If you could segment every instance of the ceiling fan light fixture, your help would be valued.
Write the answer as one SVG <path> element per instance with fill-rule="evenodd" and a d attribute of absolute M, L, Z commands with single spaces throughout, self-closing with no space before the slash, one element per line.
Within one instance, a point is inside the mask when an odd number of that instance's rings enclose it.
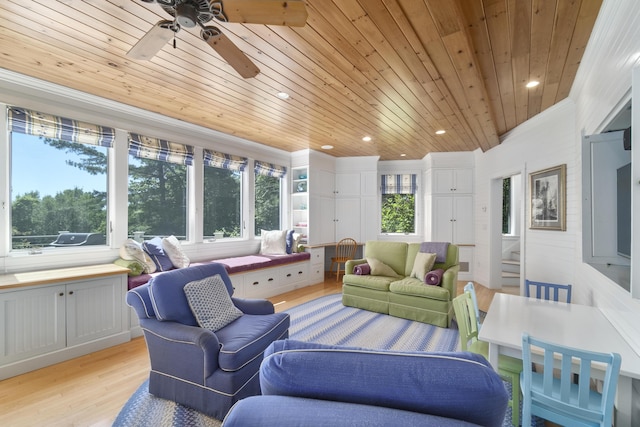
<path fill-rule="evenodd" d="M 539 85 L 540 83 L 541 82 L 534 80 L 530 80 L 526 85 L 527 88 L 533 88 Z"/>
<path fill-rule="evenodd" d="M 188 2 L 181 3 L 175 6 L 176 16 L 176 20 L 179 25 L 183 27 L 190 28 L 195 27 L 198 22 L 198 10 L 195 4 Z"/>

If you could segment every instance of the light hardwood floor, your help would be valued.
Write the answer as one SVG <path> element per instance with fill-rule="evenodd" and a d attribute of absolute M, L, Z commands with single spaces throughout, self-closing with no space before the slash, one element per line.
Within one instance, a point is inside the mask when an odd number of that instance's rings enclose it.
<path fill-rule="evenodd" d="M 143 338 L 135 338 L 130 342 L 15 377 L 0 381 L 0 426 L 49 426 L 111 426 L 119 411 L 131 395 L 148 376 L 150 366 L 146 345 Z M 324 295 L 341 292 L 341 285 L 333 276 L 327 278 L 323 283 L 300 289 L 271 298 L 278 312 Z M 487 310 L 495 291 L 476 284 L 479 309 Z M 459 294 L 466 282 L 459 282 L 458 289 Z M 508 289 L 507 292 L 517 292 L 517 289 Z"/>

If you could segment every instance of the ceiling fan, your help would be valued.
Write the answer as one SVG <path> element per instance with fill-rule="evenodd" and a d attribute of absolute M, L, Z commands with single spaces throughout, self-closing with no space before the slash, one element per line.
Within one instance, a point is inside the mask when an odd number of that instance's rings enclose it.
<path fill-rule="evenodd" d="M 224 0 L 220 1 L 198 0 L 140 0 L 147 3 L 158 3 L 163 10 L 174 18 L 173 20 L 162 20 L 155 24 L 126 54 L 129 58 L 141 60 L 150 60 L 182 27 L 191 28 L 198 25 L 201 29 L 200 37 L 212 47 L 222 58 L 244 78 L 255 77 L 260 71 L 256 65 L 229 39 L 217 27 L 205 25 L 214 19 L 222 22 L 293 26 L 303 27 L 306 23 L 307 13 L 305 4 L 303 0 L 284 1 L 280 0 Z"/>

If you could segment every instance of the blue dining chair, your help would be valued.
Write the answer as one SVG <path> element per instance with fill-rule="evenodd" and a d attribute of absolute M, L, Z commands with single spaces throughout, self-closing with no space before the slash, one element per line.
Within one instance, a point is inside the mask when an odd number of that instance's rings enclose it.
<path fill-rule="evenodd" d="M 525 280 L 525 295 L 529 297 L 533 296 L 538 299 L 552 300 L 558 302 L 560 299 L 560 295 L 562 291 L 566 292 L 566 300 L 563 302 L 571 303 L 571 297 L 572 285 L 570 284 L 562 285 L 564 284 L 556 284 L 543 282 L 539 282 L 530 280 Z M 531 294 L 531 288 L 535 288 L 535 292 L 534 295 Z"/>
<path fill-rule="evenodd" d="M 522 426 L 531 426 L 531 416 L 536 415 L 549 421 L 568 426 L 601 426 L 611 427 L 614 408 L 614 401 L 622 357 L 616 353 L 602 353 L 582 350 L 551 343 L 531 337 L 528 333 L 523 333 L 522 340 L 523 367 L 529 367 L 521 373 L 522 400 L 523 404 Z M 601 393 L 590 389 L 591 370 L 594 362 L 599 364 L 598 370 L 605 368 L 604 382 Z M 537 373 L 532 371 L 532 346 L 543 350 L 544 373 Z M 576 378 L 572 373 L 572 365 L 578 365 L 577 385 L 575 382 Z M 560 377 L 554 377 L 554 363 L 560 367 Z M 537 350 L 533 354 L 541 354 Z"/>
<path fill-rule="evenodd" d="M 464 292 L 468 292 L 471 296 L 472 301 L 473 303 L 476 316 L 478 331 L 480 328 L 482 323 L 481 320 L 475 289 L 473 282 L 469 282 L 464 286 L 463 290 Z"/>

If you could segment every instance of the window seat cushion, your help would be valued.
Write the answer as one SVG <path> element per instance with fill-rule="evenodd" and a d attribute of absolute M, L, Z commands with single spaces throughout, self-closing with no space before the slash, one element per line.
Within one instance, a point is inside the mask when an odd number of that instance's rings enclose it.
<path fill-rule="evenodd" d="M 201 262 L 192 262 L 190 266 L 207 264 L 213 262 L 223 264 L 228 274 L 234 274 L 254 270 L 305 261 L 310 259 L 310 253 L 306 252 L 297 253 L 282 255 L 264 255 L 256 254 L 212 260 Z M 128 289 L 132 289 L 148 282 L 151 278 L 165 272 L 156 272 L 151 274 L 143 274 L 133 277 L 128 277 Z"/>

